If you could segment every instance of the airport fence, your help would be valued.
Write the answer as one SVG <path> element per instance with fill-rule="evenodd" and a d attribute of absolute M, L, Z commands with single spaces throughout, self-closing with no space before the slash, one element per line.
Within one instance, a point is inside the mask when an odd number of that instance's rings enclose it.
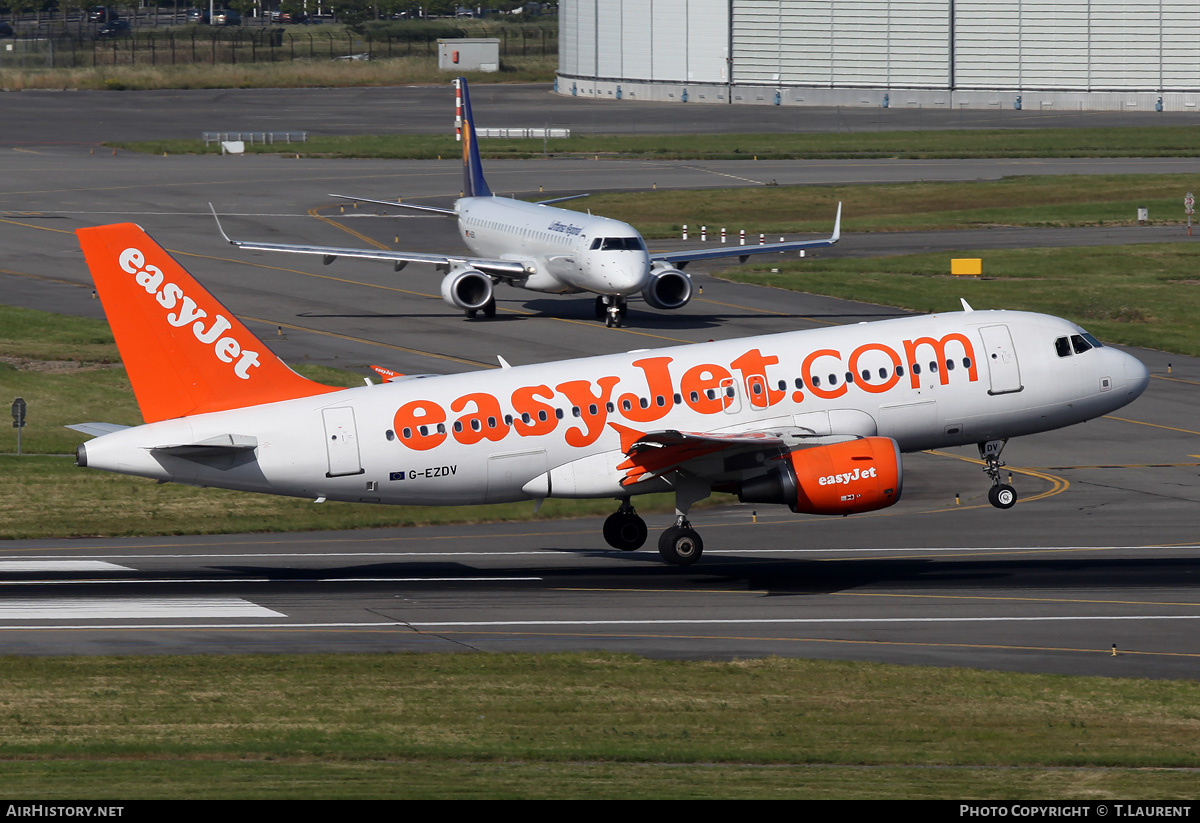
<path fill-rule="evenodd" d="M 122 36 L 100 37 L 68 32 L 23 34 L 0 40 L 0 68 L 63 68 L 140 65 L 227 64 L 316 60 L 368 60 L 413 56 L 437 58 L 437 38 L 388 34 L 360 34 L 347 30 L 322 30 L 317 26 L 298 30 L 275 27 L 231 28 L 188 27 L 179 29 L 135 29 Z M 557 35 L 552 29 L 540 28 L 516 30 L 506 28 L 478 35 L 500 39 L 500 58 L 550 56 L 557 54 Z"/>

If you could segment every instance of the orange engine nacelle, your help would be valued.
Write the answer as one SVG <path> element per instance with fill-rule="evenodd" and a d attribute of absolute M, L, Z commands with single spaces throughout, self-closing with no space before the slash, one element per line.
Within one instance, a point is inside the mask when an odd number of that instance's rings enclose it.
<path fill-rule="evenodd" d="M 889 437 L 870 437 L 824 446 L 819 446 L 791 452 L 780 460 L 780 466 L 767 474 L 744 482 L 737 493 L 743 502 L 787 504 L 793 512 L 814 514 L 843 515 L 878 510 L 892 505 L 900 499 L 902 488 L 902 469 L 898 444 Z"/>

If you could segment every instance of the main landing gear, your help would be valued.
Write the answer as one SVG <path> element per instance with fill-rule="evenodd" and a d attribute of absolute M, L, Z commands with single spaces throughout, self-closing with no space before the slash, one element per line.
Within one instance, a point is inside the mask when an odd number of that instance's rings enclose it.
<path fill-rule="evenodd" d="M 684 566 L 690 565 L 700 559 L 703 551 L 703 541 L 687 519 L 687 514 L 692 504 L 707 497 L 711 492 L 711 487 L 697 478 L 684 475 L 674 480 L 676 496 L 676 522 L 660 535 L 658 543 L 659 552 L 664 561 L 673 565 Z M 644 520 L 636 514 L 627 496 L 623 499 L 620 508 L 606 520 L 603 531 L 606 542 L 612 547 L 625 551 L 639 550 L 646 541 L 648 530 Z"/>
<path fill-rule="evenodd" d="M 485 318 L 494 318 L 496 314 L 496 302 L 494 297 L 478 309 L 465 309 L 466 318 L 473 319 L 481 312 Z"/>
<path fill-rule="evenodd" d="M 598 295 L 595 301 L 595 314 L 597 319 L 604 319 L 607 328 L 619 327 L 623 322 L 627 314 L 627 302 L 622 296 Z"/>
<path fill-rule="evenodd" d="M 624 551 L 634 551 L 641 548 L 647 539 L 648 529 L 644 520 L 637 514 L 628 497 L 625 497 L 619 509 L 606 520 L 603 529 L 604 538 L 608 544 L 614 548 Z"/>
<path fill-rule="evenodd" d="M 1001 474 L 1000 469 L 1007 464 L 1000 460 L 1000 455 L 1008 440 L 1007 439 L 983 442 L 978 444 L 980 456 L 985 462 L 984 472 L 988 475 L 993 484 L 988 493 L 989 502 L 995 507 L 1002 509 L 1011 508 L 1017 501 L 1017 494 L 1013 486 L 1001 482 Z"/>

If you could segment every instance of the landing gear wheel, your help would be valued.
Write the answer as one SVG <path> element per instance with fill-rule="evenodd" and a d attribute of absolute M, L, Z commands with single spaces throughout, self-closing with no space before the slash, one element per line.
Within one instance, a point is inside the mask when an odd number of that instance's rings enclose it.
<path fill-rule="evenodd" d="M 703 549 L 703 542 L 698 533 L 688 526 L 672 526 L 665 530 L 659 538 L 659 553 L 665 561 L 674 565 L 687 566 L 697 561 L 701 556 Z"/>
<path fill-rule="evenodd" d="M 617 317 L 615 312 L 606 312 L 605 321 L 606 328 L 611 328 L 619 326 L 619 318 Z"/>
<path fill-rule="evenodd" d="M 1017 501 L 1017 494 L 1015 490 L 1011 485 L 1005 484 L 999 484 L 994 486 L 989 490 L 988 497 L 990 503 L 995 507 L 1002 509 L 1007 509 L 1012 507 Z"/>
<path fill-rule="evenodd" d="M 628 309 L 628 304 L 622 301 L 618 305 L 618 312 L 620 320 L 624 321 L 627 315 Z"/>
<path fill-rule="evenodd" d="M 476 317 L 478 310 L 476 309 L 466 309 L 465 314 L 468 319 L 473 319 Z"/>
<path fill-rule="evenodd" d="M 610 516 L 605 522 L 603 529 L 603 534 L 606 541 L 611 547 L 624 551 L 636 551 L 644 545 L 648 535 L 648 529 L 644 520 L 639 516 L 631 512 L 618 511 Z"/>
<path fill-rule="evenodd" d="M 481 311 L 486 318 L 494 318 L 496 314 L 496 302 L 494 296 L 482 307 Z"/>

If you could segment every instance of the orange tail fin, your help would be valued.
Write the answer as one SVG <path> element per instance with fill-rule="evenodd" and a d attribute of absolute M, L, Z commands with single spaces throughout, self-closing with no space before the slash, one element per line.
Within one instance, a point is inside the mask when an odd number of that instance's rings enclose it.
<path fill-rule="evenodd" d="M 80 229 L 76 232 L 146 423 L 303 397 L 339 390 L 307 379 L 292 371 L 137 225 L 129 223 Z"/>

